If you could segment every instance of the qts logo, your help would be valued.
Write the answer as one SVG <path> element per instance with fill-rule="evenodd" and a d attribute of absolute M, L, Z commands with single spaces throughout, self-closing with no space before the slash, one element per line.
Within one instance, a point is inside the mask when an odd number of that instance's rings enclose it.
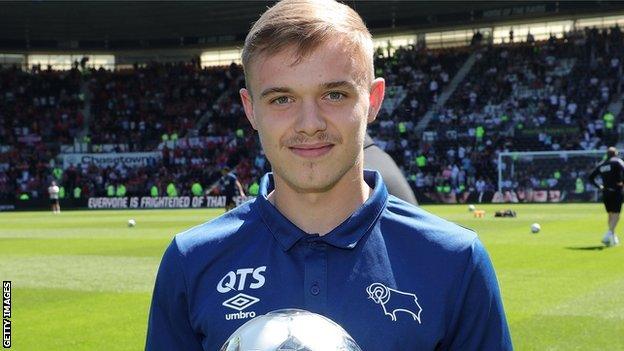
<path fill-rule="evenodd" d="M 260 289 L 265 283 L 265 278 L 262 273 L 266 271 L 266 266 L 262 266 L 257 268 L 243 268 L 228 272 L 219 282 L 217 285 L 217 291 L 221 293 L 227 293 L 231 291 L 242 291 L 248 287 L 251 289 Z"/>

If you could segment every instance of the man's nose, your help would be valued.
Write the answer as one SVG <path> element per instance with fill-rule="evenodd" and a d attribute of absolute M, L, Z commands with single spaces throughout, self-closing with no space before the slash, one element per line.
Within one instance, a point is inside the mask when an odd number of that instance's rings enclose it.
<path fill-rule="evenodd" d="M 325 130 L 327 126 L 326 121 L 319 107 L 317 102 L 313 101 L 305 101 L 302 103 L 302 107 L 296 121 L 295 128 L 296 133 L 303 133 L 307 135 L 312 136 L 316 134 L 317 132 Z"/>

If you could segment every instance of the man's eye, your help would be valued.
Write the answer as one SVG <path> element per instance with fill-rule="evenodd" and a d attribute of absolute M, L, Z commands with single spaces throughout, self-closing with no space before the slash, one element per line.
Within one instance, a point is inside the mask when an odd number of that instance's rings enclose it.
<path fill-rule="evenodd" d="M 281 105 L 285 104 L 291 101 L 291 100 L 289 97 L 285 96 L 281 96 L 276 98 L 271 101 L 272 104 Z"/>
<path fill-rule="evenodd" d="M 326 95 L 330 101 L 339 101 L 345 98 L 347 96 L 343 93 L 339 92 L 331 92 Z"/>

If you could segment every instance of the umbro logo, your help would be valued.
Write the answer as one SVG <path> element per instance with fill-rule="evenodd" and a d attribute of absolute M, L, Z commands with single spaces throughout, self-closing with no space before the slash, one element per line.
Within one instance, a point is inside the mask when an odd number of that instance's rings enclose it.
<path fill-rule="evenodd" d="M 222 305 L 236 310 L 241 311 L 260 301 L 258 298 L 241 293 L 239 293 L 233 297 L 223 302 Z"/>

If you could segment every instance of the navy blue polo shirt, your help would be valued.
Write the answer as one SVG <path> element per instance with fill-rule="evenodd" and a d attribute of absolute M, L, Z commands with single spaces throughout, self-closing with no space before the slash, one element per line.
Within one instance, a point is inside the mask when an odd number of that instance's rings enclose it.
<path fill-rule="evenodd" d="M 215 219 L 177 235 L 164 254 L 157 276 L 150 313 L 146 350 L 217 350 L 237 328 L 252 318 L 277 309 L 298 308 L 321 314 L 340 324 L 365 351 L 448 350 L 511 350 L 512 346 L 495 274 L 488 255 L 474 232 L 446 221 L 390 195 L 377 172 L 365 170 L 364 179 L 373 190 L 369 199 L 344 222 L 324 236 L 305 233 L 280 213 L 266 198 L 273 186 L 270 173 L 262 179 L 258 197 Z"/>

